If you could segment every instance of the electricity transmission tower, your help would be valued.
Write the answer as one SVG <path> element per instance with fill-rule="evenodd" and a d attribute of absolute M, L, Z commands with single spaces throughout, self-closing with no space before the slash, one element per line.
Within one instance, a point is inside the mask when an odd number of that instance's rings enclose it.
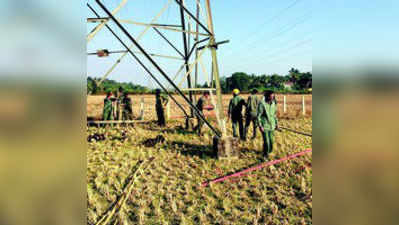
<path fill-rule="evenodd" d="M 114 64 L 107 71 L 97 85 L 101 84 L 112 72 L 126 55 L 131 55 L 136 61 L 176 104 L 184 114 L 187 120 L 196 116 L 204 122 L 214 133 L 220 139 L 231 142 L 231 138 L 226 135 L 226 123 L 224 114 L 217 56 L 217 47 L 229 41 L 216 42 L 210 0 L 165 0 L 166 3 L 159 12 L 150 22 L 136 21 L 118 17 L 118 13 L 128 4 L 128 0 L 121 0 L 118 6 L 112 9 L 106 4 L 106 0 L 93 0 L 93 5 L 89 4 L 91 0 L 86 4 L 94 17 L 87 18 L 87 22 L 97 24 L 87 36 L 87 43 L 91 42 L 100 30 L 105 29 L 123 46 L 124 50 L 114 50 L 102 49 L 87 55 L 95 55 L 102 57 L 112 54 L 121 54 Z M 203 115 L 195 105 L 195 95 L 199 92 L 209 92 L 212 102 L 215 106 L 218 129 L 214 127 Z M 140 41 L 151 30 L 155 37 L 163 41 L 165 46 L 169 46 L 171 50 L 169 55 L 151 52 Z M 177 12 L 179 22 L 172 24 L 163 23 L 158 21 L 163 13 L 172 5 Z M 167 73 L 167 68 L 161 66 L 157 60 L 177 60 L 182 62 L 176 74 Z M 210 87 L 204 88 L 198 88 L 198 81 L 200 76 L 204 77 Z M 181 103 L 177 101 L 172 92 L 178 94 L 189 107 L 188 113 Z M 129 30 L 131 26 L 144 28 L 139 35 L 135 35 Z M 204 60 L 205 53 L 209 54 L 211 68 L 209 72 L 206 68 Z M 180 38 L 168 38 L 167 33 L 179 33 Z M 137 0 L 131 0 L 131 4 L 139 4 Z M 183 88 L 183 81 L 186 81 L 187 88 Z M 101 10 L 95 10 L 94 3 Z M 158 6 L 154 4 L 154 9 Z M 223 144 L 229 146 L 232 144 Z M 180 79 L 180 83 L 176 83 Z"/>

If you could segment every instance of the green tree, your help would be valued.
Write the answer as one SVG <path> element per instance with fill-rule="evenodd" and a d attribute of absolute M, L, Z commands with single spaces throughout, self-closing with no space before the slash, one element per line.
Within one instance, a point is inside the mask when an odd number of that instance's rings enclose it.
<path fill-rule="evenodd" d="M 312 74 L 309 72 L 305 73 L 300 73 L 300 75 L 295 84 L 297 89 L 300 90 L 311 88 L 312 88 Z"/>
<path fill-rule="evenodd" d="M 282 76 L 276 75 L 278 74 L 274 74 L 270 77 L 270 81 L 269 83 L 271 88 L 276 90 L 280 90 L 283 89 L 284 77 Z"/>
<path fill-rule="evenodd" d="M 131 93 L 147 93 L 151 91 L 146 87 L 139 85 L 134 84 L 130 82 L 118 82 L 114 80 L 105 79 L 101 84 L 100 86 L 97 86 L 97 83 L 101 80 L 98 78 L 94 78 L 88 77 L 87 80 L 87 93 L 96 94 L 110 92 L 114 92 L 118 91 L 119 87 L 122 87 L 126 92 Z"/>
<path fill-rule="evenodd" d="M 236 88 L 240 90 L 241 91 L 248 91 L 248 89 L 250 82 L 250 78 L 246 73 L 240 72 L 236 72 L 230 77 L 226 79 L 227 87 L 227 91 L 231 91 Z"/>
<path fill-rule="evenodd" d="M 297 69 L 291 68 L 291 70 L 289 72 L 290 81 L 294 82 L 294 89 L 299 90 L 304 90 L 312 87 L 312 75 L 310 72 L 302 73 Z"/>
<path fill-rule="evenodd" d="M 290 80 L 291 81 L 295 83 L 299 80 L 300 76 L 300 71 L 298 69 L 292 68 L 291 68 L 289 72 Z"/>
<path fill-rule="evenodd" d="M 98 92 L 98 88 L 97 85 L 96 80 L 90 77 L 88 77 L 87 80 L 87 93 L 90 94 L 96 94 Z"/>

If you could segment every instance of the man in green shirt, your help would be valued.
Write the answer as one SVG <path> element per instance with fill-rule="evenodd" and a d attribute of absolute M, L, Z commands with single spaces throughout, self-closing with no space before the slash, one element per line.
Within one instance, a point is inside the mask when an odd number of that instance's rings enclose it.
<path fill-rule="evenodd" d="M 123 92 L 124 92 L 122 87 L 119 87 L 117 92 L 115 94 L 116 101 L 115 104 L 115 115 L 114 119 L 117 120 L 123 120 L 122 116 L 123 112 L 123 107 L 122 103 L 123 97 Z"/>
<path fill-rule="evenodd" d="M 228 111 L 228 118 L 232 120 L 232 124 L 233 134 L 234 137 L 237 137 L 237 126 L 239 127 L 239 131 L 240 137 L 241 140 L 245 140 L 244 134 L 243 121 L 242 111 L 243 107 L 245 104 L 245 100 L 240 96 L 239 95 L 240 91 L 238 89 L 234 89 L 233 92 L 233 97 L 230 101 Z"/>
<path fill-rule="evenodd" d="M 262 134 L 263 140 L 263 153 L 266 159 L 273 149 L 274 137 L 274 130 L 278 129 L 278 122 L 276 114 L 277 109 L 277 105 L 275 100 L 273 91 L 266 91 L 264 95 L 264 99 L 259 103 L 257 111 L 257 116 L 260 129 Z"/>
<path fill-rule="evenodd" d="M 257 89 L 253 89 L 251 92 L 251 94 L 248 98 L 246 105 L 246 111 L 245 118 L 246 116 L 245 123 L 245 129 L 244 138 L 246 139 L 248 132 L 249 127 L 252 121 L 253 129 L 253 135 L 251 139 L 255 139 L 256 138 L 257 126 L 257 110 L 259 103 L 259 99 L 256 95 L 257 93 Z"/>
<path fill-rule="evenodd" d="M 196 106 L 202 115 L 203 115 L 204 106 L 208 104 L 209 97 L 209 93 L 208 92 L 204 92 L 202 96 L 199 99 L 196 105 Z M 201 135 L 201 131 L 204 124 L 204 123 L 201 119 L 199 115 L 196 114 L 197 120 L 197 125 L 194 130 L 199 134 L 197 135 Z"/>
<path fill-rule="evenodd" d="M 168 97 L 161 93 L 160 89 L 156 89 L 156 93 L 155 91 L 156 97 L 156 104 L 155 106 L 157 114 L 158 120 L 158 125 L 162 127 L 164 127 L 166 124 L 164 113 L 164 108 L 168 102 Z"/>
<path fill-rule="evenodd" d="M 128 96 L 127 92 L 123 92 L 121 96 L 119 98 L 120 110 L 122 111 L 121 114 L 121 120 L 130 120 L 133 118 L 132 107 L 131 99 Z"/>
<path fill-rule="evenodd" d="M 112 102 L 116 100 L 113 98 L 112 92 L 108 92 L 105 99 L 104 98 L 103 115 L 103 120 L 105 121 L 110 120 L 114 120 L 113 104 L 114 103 Z"/>

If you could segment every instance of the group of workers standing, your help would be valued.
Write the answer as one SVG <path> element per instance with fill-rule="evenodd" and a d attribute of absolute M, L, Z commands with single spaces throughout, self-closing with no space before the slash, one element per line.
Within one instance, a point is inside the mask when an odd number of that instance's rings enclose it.
<path fill-rule="evenodd" d="M 108 92 L 104 100 L 103 115 L 103 119 L 104 121 L 111 120 L 131 120 L 133 116 L 132 109 L 131 99 L 128 96 L 127 92 L 124 92 L 122 88 L 120 88 L 118 92 L 115 94 L 111 93 L 113 92 Z"/>
<path fill-rule="evenodd" d="M 132 104 L 131 100 L 128 96 L 128 93 L 119 88 L 119 91 L 116 93 L 108 92 L 104 100 L 103 113 L 103 120 L 106 121 L 119 120 L 124 121 L 133 119 L 133 115 Z M 158 125 L 164 127 L 166 124 L 164 112 L 164 108 L 168 102 L 168 96 L 164 94 L 158 89 L 156 89 L 155 92 L 156 101 L 155 106 L 156 111 L 158 120 Z"/>
<path fill-rule="evenodd" d="M 238 133 L 241 140 L 246 141 L 248 132 L 251 122 L 254 130 L 251 139 L 255 139 L 257 134 L 257 129 L 259 126 L 263 139 L 263 148 L 264 156 L 266 157 L 273 151 L 274 132 L 278 127 L 278 122 L 276 114 L 277 110 L 277 105 L 273 91 L 265 91 L 263 99 L 260 99 L 257 95 L 257 89 L 251 90 L 251 94 L 246 101 L 240 96 L 240 91 L 237 89 L 233 89 L 233 96 L 229 103 L 228 112 L 228 120 L 231 120 L 232 124 L 233 136 L 238 138 Z M 111 92 L 107 93 L 105 100 L 104 98 L 103 119 L 106 120 L 131 120 L 133 116 L 132 111 L 132 106 L 131 101 L 126 92 L 125 93 L 121 87 L 115 97 Z M 164 109 L 168 103 L 168 97 L 158 89 L 155 92 L 156 101 L 155 105 L 158 121 L 158 125 L 162 127 L 166 125 Z M 204 116 L 203 111 L 213 109 L 209 103 L 209 92 L 204 92 L 202 96 L 198 100 L 196 106 L 202 116 Z M 198 123 L 194 129 L 200 136 L 204 122 L 200 117 L 200 115 L 196 114 Z M 244 117 L 242 112 L 245 107 Z M 237 135 L 237 129 L 239 130 Z"/>
<path fill-rule="evenodd" d="M 238 138 L 237 131 L 238 126 L 240 139 L 244 141 L 246 140 L 249 128 L 252 122 L 253 130 L 253 134 L 251 138 L 255 140 L 258 126 L 260 130 L 263 138 L 263 151 L 265 158 L 273 151 L 274 136 L 274 132 L 278 127 L 278 122 L 276 114 L 277 110 L 277 104 L 274 93 L 273 91 L 265 91 L 263 99 L 258 98 L 256 89 L 252 90 L 246 102 L 240 95 L 240 91 L 237 89 L 233 89 L 233 97 L 230 101 L 228 111 L 228 119 L 232 121 L 233 136 Z M 245 119 L 243 116 L 242 111 L 245 106 Z"/>
<path fill-rule="evenodd" d="M 263 139 L 263 148 L 264 156 L 266 157 L 273 151 L 274 136 L 274 132 L 278 127 L 278 122 L 276 114 L 277 110 L 277 104 L 274 93 L 273 91 L 265 91 L 263 99 L 260 99 L 257 95 L 257 89 L 251 90 L 251 94 L 246 101 L 240 96 L 240 91 L 237 89 L 233 89 L 233 98 L 230 100 L 228 110 L 228 120 L 231 120 L 232 124 L 233 136 L 238 138 L 237 127 L 240 139 L 244 141 L 246 140 L 249 128 L 252 122 L 253 130 L 253 134 L 251 139 L 256 139 L 257 129 L 259 126 Z M 209 99 L 209 95 L 206 91 L 198 101 L 196 106 L 203 116 L 203 109 L 210 109 L 206 107 L 206 103 Z M 203 120 L 197 115 L 198 125 L 194 128 L 200 136 L 201 130 L 204 124 Z M 245 107 L 245 113 L 243 117 L 243 110 Z"/>

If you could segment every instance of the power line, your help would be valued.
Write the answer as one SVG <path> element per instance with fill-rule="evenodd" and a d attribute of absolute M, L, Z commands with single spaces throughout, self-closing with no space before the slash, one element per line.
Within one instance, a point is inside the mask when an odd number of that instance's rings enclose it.
<path fill-rule="evenodd" d="M 298 22 L 294 24 L 289 27 L 287 28 L 289 29 L 282 30 L 277 33 L 273 36 L 264 42 L 270 41 L 294 29 L 299 25 L 307 21 L 310 18 L 306 18 L 305 16 L 304 20 Z M 247 59 L 243 61 L 241 61 L 241 63 L 237 65 L 234 67 L 241 66 L 251 60 L 251 58 L 247 57 Z M 251 54 L 254 52 L 249 52 L 249 50 L 246 54 L 242 54 L 241 53 L 240 58 L 245 57 L 249 54 Z M 266 48 L 257 48 L 257 50 L 261 50 Z M 249 47 L 249 49 L 252 49 L 252 47 Z M 254 45 L 253 47 L 255 47 Z"/>
<path fill-rule="evenodd" d="M 306 44 L 311 42 L 311 39 L 308 39 L 301 41 L 292 46 L 288 48 L 282 49 L 284 51 L 278 51 L 274 53 L 276 54 L 271 54 L 265 57 L 265 58 L 270 59 L 272 59 L 276 57 L 277 56 L 281 55 L 281 53 L 289 52 L 290 50 L 295 49 Z"/>
<path fill-rule="evenodd" d="M 269 62 L 266 63 L 280 64 L 277 62 L 283 61 L 281 60 L 285 60 L 289 57 L 293 57 L 299 55 L 303 56 L 309 54 L 307 53 L 311 53 L 311 51 L 301 51 L 297 52 L 294 52 L 294 54 L 285 55 L 282 57 L 275 59 L 277 60 L 272 60 Z"/>
<path fill-rule="evenodd" d="M 279 55 L 281 60 L 282 53 L 283 55 L 284 56 L 288 56 L 283 54 L 291 52 L 291 50 L 297 49 L 302 46 L 307 45 L 305 44 L 311 43 L 311 39 L 305 40 L 300 42 L 293 46 L 289 48 L 285 49 L 287 51 L 283 51 L 276 53 L 278 54 L 271 55 L 274 57 L 269 57 L 265 63 L 275 62 L 274 61 L 276 60 L 274 59 L 279 59 Z"/>
<path fill-rule="evenodd" d="M 288 11 L 290 9 L 293 7 L 302 0 L 295 0 L 294 2 L 285 8 L 283 9 L 277 14 L 269 20 L 265 22 L 259 26 L 258 26 L 256 30 L 249 35 L 250 36 L 251 36 L 259 32 L 259 28 L 260 28 L 273 21 L 277 18 L 284 14 L 284 12 Z"/>
<path fill-rule="evenodd" d="M 284 27 L 287 29 L 282 29 L 273 36 L 266 41 L 269 41 L 275 39 L 275 38 L 285 34 L 286 33 L 294 29 L 299 25 L 303 24 L 305 22 L 310 19 L 309 14 L 308 13 L 304 14 L 304 17 L 301 17 L 299 21 L 293 24 L 289 24 L 289 26 Z M 249 47 L 253 47 L 256 45 L 253 45 Z"/>
<path fill-rule="evenodd" d="M 279 31 L 273 35 L 268 39 L 267 40 L 263 40 L 263 44 L 267 42 L 271 41 L 278 37 L 282 36 L 288 32 L 289 32 L 295 29 L 297 26 L 302 24 L 311 18 L 306 16 L 309 14 L 305 14 L 305 18 L 304 16 L 303 19 L 298 22 L 295 23 L 290 26 L 284 28 Z M 247 62 L 252 59 L 247 55 L 254 53 L 253 52 L 247 51 L 246 53 L 242 54 L 239 55 L 240 58 L 244 58 L 244 60 L 239 64 L 241 65 Z M 257 47 L 260 45 L 255 45 L 251 46 L 247 46 L 248 49 L 255 49 L 259 51 L 260 50 L 264 50 L 265 48 L 266 47 L 261 48 Z"/>
<path fill-rule="evenodd" d="M 246 42 L 252 38 L 250 37 L 255 37 L 255 34 L 259 33 L 261 28 L 266 25 L 278 18 L 282 15 L 287 11 L 293 7 L 302 0 L 295 0 L 294 2 L 281 10 L 274 16 L 270 19 L 257 26 L 256 30 L 255 30 L 248 35 L 249 38 L 248 38 L 242 42 Z M 230 55 L 239 49 L 240 49 L 247 45 L 241 45 L 242 47 L 231 50 L 232 51 L 227 54 Z"/>
<path fill-rule="evenodd" d="M 282 55 L 280 54 L 285 53 L 304 45 L 311 42 L 311 39 L 308 39 L 298 42 L 294 45 L 288 48 L 282 49 L 282 51 L 278 51 L 273 54 L 270 55 L 266 57 L 263 57 L 255 61 L 256 65 L 261 62 L 264 63 L 270 62 L 269 61 L 277 56 Z M 234 69 L 238 68 L 246 64 L 246 62 L 235 66 L 235 67 L 232 68 Z"/>
<path fill-rule="evenodd" d="M 257 60 L 252 64 L 254 65 L 258 65 L 259 63 L 263 63 L 265 64 L 274 61 L 269 59 L 275 59 L 277 55 L 278 56 L 281 56 L 282 53 L 290 52 L 292 50 L 302 46 L 306 44 L 311 42 L 311 40 L 305 40 L 303 41 L 302 41 L 289 48 L 284 49 L 285 51 L 276 52 L 276 54 L 269 55 L 272 57 L 265 57 L 259 60 Z M 237 66 L 239 67 L 243 65 L 241 64 Z M 236 68 L 238 67 L 233 67 Z"/>

